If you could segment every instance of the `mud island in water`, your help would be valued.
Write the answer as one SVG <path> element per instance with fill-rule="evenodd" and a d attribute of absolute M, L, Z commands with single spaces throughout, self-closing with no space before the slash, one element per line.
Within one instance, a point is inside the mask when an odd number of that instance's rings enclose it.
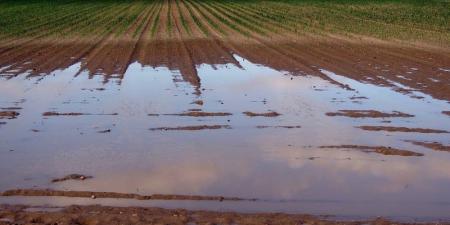
<path fill-rule="evenodd" d="M 272 0 L 259 1 L 239 0 L 59 1 L 7 1 L 0 1 L 0 224 L 146 224 L 201 225 L 212 224 L 245 225 L 274 224 L 450 224 L 450 47 L 449 2 L 408 0 L 367 1 L 357 0 L 328 1 Z"/>

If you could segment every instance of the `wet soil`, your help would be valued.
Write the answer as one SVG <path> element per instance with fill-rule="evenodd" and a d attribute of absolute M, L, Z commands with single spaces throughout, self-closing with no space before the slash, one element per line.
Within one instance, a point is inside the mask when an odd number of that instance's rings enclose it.
<path fill-rule="evenodd" d="M 450 116 L 450 111 L 442 111 L 443 114 Z"/>
<path fill-rule="evenodd" d="M 78 174 L 70 174 L 61 178 L 57 178 L 53 179 L 52 180 L 53 183 L 66 181 L 71 180 L 78 180 L 82 181 L 88 179 L 92 179 L 93 177 L 94 176 L 89 176 Z"/>
<path fill-rule="evenodd" d="M 243 213 L 223 212 L 201 211 L 193 211 L 181 209 L 146 208 L 140 207 L 111 207 L 94 205 L 90 206 L 72 206 L 56 209 L 42 207 L 41 210 L 22 205 L 10 206 L 12 205 L 0 205 L 0 224 L 4 225 L 17 224 L 51 224 L 68 225 L 77 224 L 82 225 L 105 224 L 167 224 L 180 225 L 193 224 L 202 225 L 213 224 L 236 225 L 259 225 L 263 224 L 280 225 L 294 225 L 303 224 L 326 225 L 331 224 L 342 225 L 346 224 L 351 225 L 360 225 L 364 224 L 377 225 L 386 225 L 395 224 L 402 225 L 407 223 L 392 222 L 388 220 L 380 218 L 369 221 L 334 221 L 330 218 L 299 214 L 269 213 Z M 444 225 L 449 223 L 439 223 Z"/>
<path fill-rule="evenodd" d="M 288 129 L 301 128 L 301 126 L 271 126 L 263 125 L 259 125 L 255 127 L 259 129 L 270 128 L 284 128 Z"/>
<path fill-rule="evenodd" d="M 231 129 L 231 126 L 227 125 L 198 125 L 196 126 L 189 126 L 171 127 L 166 127 L 150 128 L 150 130 L 155 131 L 159 130 L 162 131 L 190 131 L 207 130 L 226 129 Z"/>
<path fill-rule="evenodd" d="M 257 199 L 245 199 L 233 197 L 213 196 L 184 195 L 167 195 L 163 194 L 143 195 L 126 193 L 106 192 L 75 191 L 66 191 L 46 189 L 45 190 L 33 189 L 15 189 L 5 191 L 0 194 L 2 196 L 57 196 L 70 197 L 93 198 L 105 198 L 126 199 L 149 200 L 197 200 L 220 201 L 240 201 L 247 200 L 254 201 Z"/>
<path fill-rule="evenodd" d="M 407 150 L 398 149 L 390 147 L 380 146 L 371 146 L 351 145 L 337 145 L 335 146 L 320 146 L 320 148 L 324 148 L 351 149 L 355 149 L 370 153 L 372 152 L 384 155 L 401 156 L 424 156 L 424 154 L 411 151 Z"/>
<path fill-rule="evenodd" d="M 17 118 L 17 116 L 21 113 L 19 113 L 15 111 L 0 111 L 0 119 L 13 119 Z"/>
<path fill-rule="evenodd" d="M 192 112 L 188 112 L 173 114 L 164 114 L 162 115 L 177 116 L 182 116 L 199 117 L 206 117 L 223 116 L 228 116 L 232 115 L 232 113 L 222 112 L 208 112 L 194 111 L 190 111 Z"/>
<path fill-rule="evenodd" d="M 51 111 L 52 112 L 45 112 L 41 115 L 46 116 L 74 116 L 91 115 L 108 115 L 115 116 L 119 114 L 117 113 L 106 114 L 102 113 L 99 114 L 85 113 L 71 112 L 67 113 L 63 113 Z"/>
<path fill-rule="evenodd" d="M 416 145 L 422 146 L 433 150 L 440 151 L 450 152 L 450 147 L 449 145 L 445 145 L 441 143 L 437 142 L 432 142 L 414 141 L 406 141 L 412 143 Z"/>
<path fill-rule="evenodd" d="M 441 130 L 425 128 L 414 128 L 402 127 L 382 126 L 358 126 L 358 128 L 369 131 L 378 131 L 397 132 L 408 132 L 427 133 L 449 133 L 449 132 L 445 130 Z"/>
<path fill-rule="evenodd" d="M 258 112 L 256 113 L 254 112 L 247 111 L 242 113 L 250 117 L 277 117 L 281 115 L 281 114 L 274 111 L 266 112 Z"/>
<path fill-rule="evenodd" d="M 390 112 L 382 112 L 374 110 L 340 110 L 337 112 L 327 112 L 326 115 L 329 116 L 340 116 L 356 118 L 378 118 L 397 117 L 414 117 L 414 115 L 396 111 Z"/>

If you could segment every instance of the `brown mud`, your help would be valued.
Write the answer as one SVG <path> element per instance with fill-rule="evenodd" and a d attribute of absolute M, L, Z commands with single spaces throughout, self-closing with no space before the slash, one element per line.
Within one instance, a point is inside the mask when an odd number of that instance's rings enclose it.
<path fill-rule="evenodd" d="M 188 112 L 173 114 L 164 114 L 162 115 L 175 116 L 181 116 L 198 117 L 206 117 L 223 116 L 228 116 L 232 115 L 232 113 L 222 112 L 209 112 L 195 111 L 192 111 Z"/>
<path fill-rule="evenodd" d="M 148 200 L 197 200 L 220 201 L 254 201 L 257 199 L 245 199 L 233 197 L 213 196 L 184 195 L 167 195 L 163 194 L 143 195 L 128 193 L 104 192 L 78 191 L 67 191 L 47 189 L 16 189 L 12 190 L 8 190 L 1 193 L 0 196 L 54 196 L 69 197 L 92 198 L 108 198 L 125 199 Z"/>
<path fill-rule="evenodd" d="M 18 114 L 19 115 L 21 114 L 15 111 L 0 111 L 0 119 L 13 119 L 17 118 Z"/>
<path fill-rule="evenodd" d="M 329 116 L 340 116 L 356 118 L 378 118 L 397 117 L 414 117 L 414 115 L 412 115 L 405 113 L 397 111 L 389 112 L 382 112 L 374 110 L 340 110 L 337 112 L 327 112 L 326 115 Z"/>
<path fill-rule="evenodd" d="M 409 223 L 392 222 L 383 218 L 379 218 L 369 221 L 333 221 L 329 218 L 302 214 L 268 213 L 246 213 L 224 212 L 202 211 L 196 211 L 180 209 L 171 209 L 135 207 L 114 207 L 94 205 L 88 206 L 71 206 L 54 210 L 45 211 L 45 207 L 40 211 L 28 206 L 22 205 L 0 205 L 0 224 L 4 225 L 17 224 L 35 224 L 39 225 L 48 224 L 68 225 L 77 224 L 81 225 L 104 224 L 162 224 L 181 225 L 192 224 L 205 225 L 209 224 L 240 225 L 259 225 L 263 224 L 278 225 L 297 225 L 301 224 L 322 225 L 389 225 L 393 224 L 402 225 Z M 444 225 L 450 223 L 438 223 Z"/>
<path fill-rule="evenodd" d="M 450 58 L 438 52 L 405 47 L 393 47 L 379 46 L 372 43 L 363 43 L 357 44 L 344 40 L 322 39 L 306 39 L 296 42 L 284 41 L 276 46 L 269 41 L 236 41 L 207 38 L 203 39 L 155 40 L 140 39 L 136 40 L 105 40 L 96 45 L 70 40 L 60 43 L 56 39 L 52 45 L 42 42 L 30 43 L 28 48 L 13 48 L 9 50 L 9 54 L 0 55 L 0 68 L 6 67 L 0 71 L 1 76 L 10 78 L 29 71 L 28 76 L 41 76 L 50 75 L 52 71 L 66 68 L 78 62 L 82 64 L 80 71 L 89 70 L 89 76 L 103 75 L 105 83 L 112 79 L 120 82 L 123 78 L 126 70 L 131 63 L 138 62 L 145 66 L 157 67 L 166 66 L 171 70 L 180 70 L 182 80 L 191 84 L 199 94 L 201 83 L 196 67 L 201 64 L 218 65 L 233 64 L 239 67 L 239 63 L 233 58 L 233 54 L 238 54 L 254 63 L 264 65 L 282 71 L 288 71 L 295 75 L 311 75 L 320 77 L 348 89 L 352 89 L 335 81 L 323 73 L 320 69 L 325 69 L 361 82 L 390 87 L 394 90 L 405 94 L 414 95 L 413 91 L 420 91 L 439 99 L 450 100 L 450 87 L 445 84 L 450 82 L 447 72 L 436 68 L 447 68 L 450 63 Z M 41 50 L 38 55 L 30 52 L 33 46 Z M 406 78 L 398 77 L 398 74 L 412 74 Z M 395 84 L 396 83 L 409 87 L 408 90 Z M 80 57 L 80 48 L 83 52 L 86 57 Z M 47 60 L 54 55 L 59 56 L 53 60 Z M 11 59 L 10 54 L 18 55 Z M 373 47 L 381 50 L 372 51 Z M 123 50 L 128 54 L 120 54 Z M 409 68 L 419 68 L 413 71 Z M 154 48 L 160 49 L 155 52 Z"/>
<path fill-rule="evenodd" d="M 200 125 L 196 126 L 189 126 L 171 127 L 164 127 L 154 128 L 150 128 L 151 131 L 178 131 L 191 131 L 206 130 L 225 129 L 231 129 L 231 126 L 227 125 Z"/>
<path fill-rule="evenodd" d="M 41 115 L 46 116 L 74 116 L 91 115 L 109 115 L 114 116 L 119 115 L 116 113 L 112 113 L 108 114 L 100 113 L 96 114 L 88 113 L 81 113 L 77 112 L 61 113 L 52 111 L 50 112 L 45 112 Z"/>
<path fill-rule="evenodd" d="M 71 180 L 78 180 L 82 181 L 87 179 L 91 179 L 93 178 L 92 176 L 88 176 L 79 174 L 70 174 L 61 178 L 56 178 L 51 181 L 53 183 L 66 181 Z"/>
<path fill-rule="evenodd" d="M 301 128 L 301 126 L 269 126 L 263 125 L 259 125 L 255 127 L 259 129 L 270 128 L 284 128 L 288 129 Z"/>
<path fill-rule="evenodd" d="M 413 144 L 428 148 L 437 151 L 441 151 L 450 152 L 450 146 L 442 144 L 443 143 L 435 142 L 430 142 L 416 141 L 412 141 L 408 140 L 407 142 L 409 142 Z"/>
<path fill-rule="evenodd" d="M 444 130 L 433 129 L 425 128 L 414 128 L 402 127 L 382 126 L 359 126 L 356 128 L 358 128 L 369 131 L 378 131 L 397 132 L 407 132 L 426 133 L 449 133 L 448 131 Z"/>
<path fill-rule="evenodd" d="M 274 111 L 259 113 L 252 112 L 248 111 L 242 113 L 250 117 L 277 117 L 281 115 L 281 114 Z"/>
<path fill-rule="evenodd" d="M 372 146 L 352 145 L 337 145 L 333 146 L 321 146 L 318 148 L 334 149 L 332 148 L 339 149 L 354 149 L 369 153 L 376 153 L 384 155 L 395 156 L 424 156 L 424 154 L 411 151 L 407 150 L 398 149 L 390 147 L 380 146 Z"/>

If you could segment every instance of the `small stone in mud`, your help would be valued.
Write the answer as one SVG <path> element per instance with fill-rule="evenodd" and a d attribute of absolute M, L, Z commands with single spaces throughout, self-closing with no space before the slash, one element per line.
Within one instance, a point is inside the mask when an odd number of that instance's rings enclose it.
<path fill-rule="evenodd" d="M 96 199 L 96 196 L 95 195 L 91 195 L 91 199 Z"/>
<path fill-rule="evenodd" d="M 263 113 L 256 113 L 247 111 L 242 113 L 250 117 L 255 117 L 259 116 L 268 117 L 276 117 L 282 115 L 274 111 L 271 111 Z"/>
<path fill-rule="evenodd" d="M 53 183 L 66 181 L 69 180 L 82 180 L 80 181 L 93 178 L 92 176 L 88 176 L 77 174 L 71 174 L 69 175 L 68 175 L 62 178 L 56 178 L 52 180 Z"/>

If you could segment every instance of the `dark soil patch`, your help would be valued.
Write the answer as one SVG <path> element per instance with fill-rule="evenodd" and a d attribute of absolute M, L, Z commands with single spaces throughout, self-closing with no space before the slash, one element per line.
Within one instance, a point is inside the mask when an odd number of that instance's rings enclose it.
<path fill-rule="evenodd" d="M 163 131 L 174 131 L 178 130 L 191 131 L 203 130 L 220 129 L 230 129 L 232 128 L 228 125 L 199 125 L 197 126 L 189 126 L 171 127 L 166 127 L 152 128 L 149 130 L 156 131 L 158 130 Z"/>
<path fill-rule="evenodd" d="M 428 148 L 437 151 L 443 151 L 450 152 L 450 146 L 446 145 L 441 144 L 443 143 L 435 142 L 431 142 L 413 141 L 406 141 L 412 143 L 414 143 L 413 144 Z"/>
<path fill-rule="evenodd" d="M 406 150 L 403 150 L 390 147 L 380 146 L 370 146 L 350 145 L 338 145 L 336 146 L 320 146 L 320 148 L 328 148 L 349 149 L 355 149 L 370 153 L 377 153 L 385 155 L 410 156 L 424 156 L 424 154 L 410 151 Z"/>
<path fill-rule="evenodd" d="M 90 179 L 94 178 L 92 176 L 88 176 L 79 174 L 71 174 L 69 175 L 68 175 L 64 177 L 60 178 L 56 178 L 52 180 L 53 183 L 66 181 L 69 180 L 78 180 L 82 181 L 83 180 Z"/>
<path fill-rule="evenodd" d="M 277 117 L 281 115 L 281 114 L 274 111 L 267 112 L 263 113 L 258 113 L 246 111 L 242 113 L 250 117 Z"/>
<path fill-rule="evenodd" d="M 356 118 L 362 118 L 366 117 L 371 118 L 377 118 L 396 117 L 414 117 L 414 115 L 412 115 L 405 113 L 397 111 L 389 112 L 382 112 L 374 110 L 340 110 L 337 112 L 327 112 L 326 115 L 329 116 L 342 116 Z"/>
<path fill-rule="evenodd" d="M 398 132 L 408 132 L 427 133 L 449 133 L 448 131 L 435 129 L 423 128 L 414 128 L 400 127 L 380 126 L 360 126 L 356 128 L 358 128 L 369 131 L 379 131 Z"/>

